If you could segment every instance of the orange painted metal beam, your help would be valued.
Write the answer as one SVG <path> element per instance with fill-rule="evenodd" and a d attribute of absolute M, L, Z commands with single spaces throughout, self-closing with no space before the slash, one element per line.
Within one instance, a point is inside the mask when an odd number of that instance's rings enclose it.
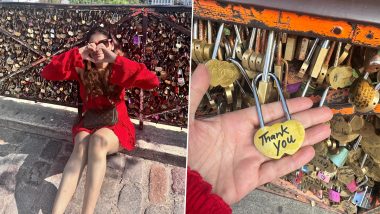
<path fill-rule="evenodd" d="M 271 9 L 258 9 L 253 6 L 249 6 L 237 4 L 232 4 L 220 3 L 215 0 L 194 0 L 193 9 L 195 18 L 200 18 L 218 21 L 229 22 L 264 28 L 284 31 L 304 35 L 334 39 L 355 44 L 380 48 L 380 26 L 375 26 L 352 23 L 345 21 L 322 17 L 299 14 L 291 12 L 279 11 Z"/>

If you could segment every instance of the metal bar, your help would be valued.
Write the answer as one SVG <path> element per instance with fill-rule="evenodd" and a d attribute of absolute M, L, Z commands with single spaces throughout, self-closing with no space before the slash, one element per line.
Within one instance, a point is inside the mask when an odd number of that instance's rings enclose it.
<path fill-rule="evenodd" d="M 142 26 L 142 51 L 142 59 L 145 64 L 146 62 L 146 45 L 147 37 L 148 19 L 148 12 L 144 10 L 143 9 Z M 139 129 L 142 130 L 143 128 L 143 110 L 144 92 L 142 88 L 140 91 L 139 97 L 140 97 L 139 116 Z"/>
<path fill-rule="evenodd" d="M 282 11 L 293 12 L 302 15 L 313 15 L 340 20 L 344 20 L 350 22 L 369 24 L 380 25 L 380 21 L 378 18 L 378 11 L 380 10 L 380 6 L 377 0 L 370 0 L 352 1 L 348 2 L 339 0 L 307 0 L 307 7 L 298 0 L 285 0 L 279 1 L 257 0 L 217 0 L 220 2 L 241 4 L 249 6 L 253 6 L 268 9 L 280 10 Z"/>
<path fill-rule="evenodd" d="M 226 3 L 222 3 L 215 0 L 194 0 L 193 8 L 194 12 L 194 17 L 198 18 L 209 19 L 219 22 L 222 20 L 226 23 L 240 24 L 267 29 L 314 37 L 323 37 L 326 39 L 337 40 L 352 43 L 358 45 L 375 47 L 380 48 L 380 26 L 372 25 L 368 25 L 340 20 L 335 20 L 331 18 L 327 18 L 313 15 L 302 15 L 292 12 L 288 12 L 271 9 L 266 9 L 238 4 Z"/>
<path fill-rule="evenodd" d="M 1 26 L 0 29 L 0 33 L 2 33 L 9 37 L 15 41 L 28 49 L 33 52 L 37 54 L 41 57 L 45 56 L 46 55 L 41 52 L 36 50 L 29 45 L 22 41 L 17 38 L 9 32 L 3 28 Z"/>
<path fill-rule="evenodd" d="M 29 65 L 22 68 L 15 72 L 11 73 L 11 74 L 0 79 L 0 83 L 14 76 L 24 72 L 27 70 L 28 70 L 33 67 L 34 67 L 39 64 L 47 60 L 47 58 L 43 57 L 42 58 L 30 64 Z"/>
<path fill-rule="evenodd" d="M 158 115 L 169 113 L 175 112 L 183 109 L 188 107 L 187 105 L 183 105 L 183 106 L 178 107 L 180 108 L 175 107 L 167 110 L 155 113 L 147 114 L 149 115 L 144 115 L 144 118 L 148 118 L 153 116 Z"/>
<path fill-rule="evenodd" d="M 274 38 L 274 31 L 270 31 L 268 38 L 267 44 L 266 51 L 264 58 L 263 72 L 262 81 L 267 82 L 269 81 L 269 79 L 268 75 L 270 71 L 270 59 L 272 54 L 272 50 Z"/>

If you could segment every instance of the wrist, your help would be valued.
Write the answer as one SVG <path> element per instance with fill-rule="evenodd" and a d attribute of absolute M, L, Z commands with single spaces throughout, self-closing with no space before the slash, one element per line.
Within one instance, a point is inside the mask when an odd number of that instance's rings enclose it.
<path fill-rule="evenodd" d="M 86 47 L 84 46 L 85 47 L 78 48 L 79 53 L 82 57 L 85 50 Z"/>
<path fill-rule="evenodd" d="M 109 63 L 114 63 L 116 61 L 117 55 L 116 54 L 112 52 L 113 54 L 110 55 L 110 59 Z"/>

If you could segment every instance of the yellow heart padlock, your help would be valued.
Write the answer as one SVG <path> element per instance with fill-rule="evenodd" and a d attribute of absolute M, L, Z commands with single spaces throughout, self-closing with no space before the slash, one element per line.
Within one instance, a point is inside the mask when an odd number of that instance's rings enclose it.
<path fill-rule="evenodd" d="M 274 74 L 263 72 L 273 79 L 276 84 L 281 103 L 286 116 L 287 121 L 282 123 L 277 123 L 271 126 L 265 126 L 257 92 L 256 85 L 257 81 L 263 76 L 263 73 L 259 74 L 252 82 L 253 93 L 255 98 L 257 111 L 260 124 L 260 129 L 255 133 L 254 138 L 254 143 L 258 151 L 259 151 L 264 155 L 271 158 L 275 159 L 279 159 L 285 154 L 292 155 L 298 151 L 302 144 L 304 140 L 305 136 L 305 130 L 303 126 L 299 121 L 291 119 L 290 113 L 284 97 L 282 91 L 280 82 Z"/>

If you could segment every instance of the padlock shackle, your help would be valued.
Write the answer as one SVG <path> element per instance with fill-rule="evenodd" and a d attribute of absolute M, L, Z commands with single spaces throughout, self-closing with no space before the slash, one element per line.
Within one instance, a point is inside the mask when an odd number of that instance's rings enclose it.
<path fill-rule="evenodd" d="M 273 43 L 271 53 L 269 68 L 269 72 L 274 72 L 272 71 L 273 67 L 274 59 L 275 52 L 277 45 L 276 46 L 277 40 L 277 35 L 274 35 Z"/>
<path fill-rule="evenodd" d="M 253 50 L 253 47 L 256 35 L 256 28 L 252 28 L 252 31 L 248 46 L 248 50 Z"/>
<path fill-rule="evenodd" d="M 193 34 L 193 39 L 198 39 L 198 20 L 196 20 L 194 21 Z"/>
<path fill-rule="evenodd" d="M 236 35 L 236 38 L 238 42 L 242 42 L 239 30 L 238 26 L 235 24 L 234 27 Z"/>
<path fill-rule="evenodd" d="M 232 52 L 232 59 L 235 59 L 236 57 L 236 50 L 239 43 L 239 39 L 236 37 L 234 42 L 234 46 Z"/>
<path fill-rule="evenodd" d="M 207 38 L 208 44 L 211 44 L 212 42 L 212 24 L 210 20 L 208 20 L 207 23 Z"/>
<path fill-rule="evenodd" d="M 238 86 L 240 90 L 244 97 L 245 95 L 246 97 L 246 93 L 241 85 L 239 81 L 235 81 Z M 249 85 L 250 85 L 250 84 L 249 83 Z"/>
<path fill-rule="evenodd" d="M 322 44 L 322 48 L 327 49 L 329 45 L 330 41 L 329 40 L 325 40 Z"/>
<path fill-rule="evenodd" d="M 376 91 L 380 90 L 380 83 L 379 83 L 375 86 L 375 90 L 378 90 Z"/>
<path fill-rule="evenodd" d="M 358 190 L 358 189 L 367 183 L 368 183 L 369 179 L 367 175 L 365 175 L 365 180 L 363 181 L 359 184 L 358 185 L 356 189 Z"/>
<path fill-rule="evenodd" d="M 368 154 L 365 154 L 361 163 L 360 168 L 363 168 L 366 161 L 368 157 Z"/>
<path fill-rule="evenodd" d="M 252 87 L 251 83 L 249 79 L 249 77 L 246 71 L 239 62 L 234 59 L 230 58 L 227 59 L 227 60 L 232 63 L 238 68 L 244 79 L 246 81 L 252 92 L 253 94 L 254 92 L 254 91 Z"/>
<path fill-rule="evenodd" d="M 313 55 L 319 41 L 319 38 L 316 38 L 309 52 L 305 61 L 309 62 L 311 59 L 311 58 Z"/>
<path fill-rule="evenodd" d="M 266 50 L 264 58 L 263 73 L 262 81 L 267 82 L 269 81 L 268 73 L 269 74 L 270 69 L 270 65 L 272 54 L 272 48 L 274 44 L 273 45 L 274 37 L 274 32 L 272 29 L 269 33 L 268 38 Z"/>
<path fill-rule="evenodd" d="M 310 76 L 307 82 L 301 95 L 301 97 L 305 97 L 308 89 L 310 85 L 312 78 L 311 76 Z"/>
<path fill-rule="evenodd" d="M 218 52 L 218 51 L 220 44 L 224 28 L 224 23 L 221 23 L 221 24 L 218 31 L 216 39 L 214 48 L 212 56 L 211 60 L 212 59 L 216 59 Z"/>
<path fill-rule="evenodd" d="M 322 107 L 323 106 L 328 94 L 330 87 L 329 85 L 324 91 L 322 95 L 321 99 L 319 103 L 319 107 Z"/>
<path fill-rule="evenodd" d="M 263 116 L 261 107 L 258 96 L 257 92 L 256 85 L 259 80 L 259 79 L 263 77 L 263 73 L 261 73 L 257 75 L 257 77 L 253 80 L 252 81 L 252 85 L 253 93 L 256 105 L 256 108 L 259 120 L 260 128 L 262 128 L 265 126 Z M 278 92 L 283 109 L 287 120 L 291 120 L 291 116 L 284 96 L 282 92 L 282 90 L 280 82 L 276 76 L 272 73 L 268 73 L 268 77 L 271 77 L 274 81 L 277 87 Z"/>
<path fill-rule="evenodd" d="M 336 67 L 337 67 L 339 63 L 339 59 L 342 46 L 342 42 L 339 42 L 338 45 L 335 57 L 333 66 Z"/>

